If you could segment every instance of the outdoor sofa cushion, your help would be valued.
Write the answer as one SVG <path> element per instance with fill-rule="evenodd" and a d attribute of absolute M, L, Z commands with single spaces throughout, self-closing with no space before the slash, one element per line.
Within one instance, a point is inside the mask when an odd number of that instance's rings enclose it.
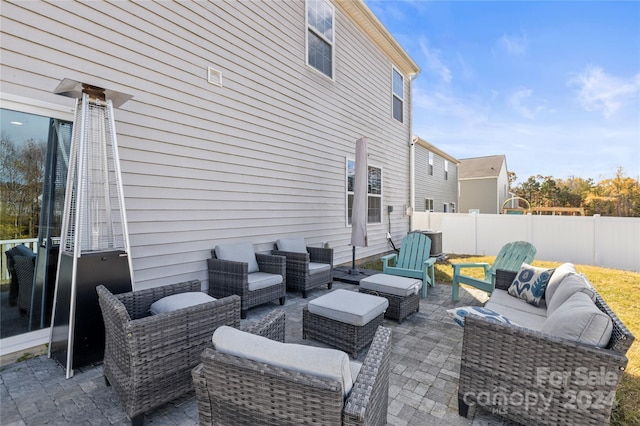
<path fill-rule="evenodd" d="M 553 269 L 535 267 L 523 262 L 521 267 L 508 290 L 508 293 L 513 296 L 522 299 L 535 306 L 538 306 L 544 294 L 548 282 L 553 272 Z"/>
<path fill-rule="evenodd" d="M 606 347 L 611 337 L 613 327 L 611 318 L 603 312 L 594 304 L 592 299 L 586 294 L 581 292 L 577 292 L 572 295 L 553 312 L 548 317 L 541 330 L 544 333 L 559 337 L 565 338 L 572 341 L 593 345 L 601 348 Z"/>
<path fill-rule="evenodd" d="M 277 240 L 276 244 L 278 250 L 282 251 L 298 253 L 307 253 L 307 250 L 304 238 L 283 238 Z"/>
<path fill-rule="evenodd" d="M 179 293 L 164 297 L 151 304 L 150 309 L 150 314 L 155 315 L 162 313 L 169 312 L 208 302 L 215 301 L 216 299 L 203 292 L 185 292 L 183 293 Z"/>
<path fill-rule="evenodd" d="M 233 261 L 248 263 L 248 273 L 250 274 L 259 271 L 259 268 L 255 253 L 253 246 L 250 242 L 244 242 L 240 243 L 217 245 L 214 249 L 217 259 Z"/>
<path fill-rule="evenodd" d="M 577 273 L 576 269 L 574 264 L 570 263 L 563 263 L 555 269 L 553 273 L 550 278 L 546 288 L 544 297 L 547 303 L 552 299 L 555 292 L 560 284 L 568 274 L 573 273 Z"/>
<path fill-rule="evenodd" d="M 212 337 L 213 345 L 218 352 L 304 373 L 325 378 L 334 379 L 341 383 L 344 397 L 348 395 L 352 388 L 354 381 L 361 366 L 351 365 L 348 354 L 335 349 L 323 348 L 304 345 L 278 342 L 267 338 L 242 331 L 232 327 L 222 326 L 215 330 Z M 352 377 L 352 370 L 356 375 Z"/>
<path fill-rule="evenodd" d="M 551 298 L 547 302 L 547 316 L 551 315 L 557 309 L 563 304 L 574 294 L 578 292 L 586 293 L 592 301 L 595 301 L 596 295 L 595 289 L 593 288 L 584 275 L 575 273 L 568 273 L 557 287 Z"/>
<path fill-rule="evenodd" d="M 309 262 L 309 275 L 314 275 L 320 273 L 325 272 L 331 269 L 331 264 L 327 263 Z"/>
<path fill-rule="evenodd" d="M 422 280 L 418 279 L 402 277 L 386 274 L 376 274 L 360 280 L 360 287 L 369 290 L 404 297 L 416 294 L 418 294 L 423 284 Z"/>

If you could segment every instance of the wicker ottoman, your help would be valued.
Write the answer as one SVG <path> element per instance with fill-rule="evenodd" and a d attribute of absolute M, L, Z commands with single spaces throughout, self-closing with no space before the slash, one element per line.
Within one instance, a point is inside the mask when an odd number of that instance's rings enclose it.
<path fill-rule="evenodd" d="M 303 309 L 303 338 L 310 337 L 342 350 L 356 358 L 359 351 L 371 343 L 378 327 L 382 324 L 385 311 L 390 303 L 386 298 L 356 292 L 343 289 L 339 289 L 315 299 L 309 302 Z"/>
<path fill-rule="evenodd" d="M 397 320 L 399 324 L 405 318 L 414 312 L 419 311 L 420 296 L 419 292 L 423 281 L 416 279 L 384 274 L 377 274 L 360 280 L 360 292 L 385 297 L 389 302 L 389 307 L 385 313 L 385 317 Z"/>

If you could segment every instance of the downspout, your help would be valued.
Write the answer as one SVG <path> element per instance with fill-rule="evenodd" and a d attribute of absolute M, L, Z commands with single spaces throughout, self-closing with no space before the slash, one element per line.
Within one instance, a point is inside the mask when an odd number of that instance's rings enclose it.
<path fill-rule="evenodd" d="M 413 213 L 415 209 L 415 143 L 412 130 L 412 117 L 413 113 L 412 100 L 412 82 L 419 74 L 418 73 L 409 75 L 409 99 L 410 113 L 408 118 L 409 140 L 409 162 L 410 184 L 410 209 L 411 213 L 409 216 L 409 232 L 411 232 L 413 228 Z"/>

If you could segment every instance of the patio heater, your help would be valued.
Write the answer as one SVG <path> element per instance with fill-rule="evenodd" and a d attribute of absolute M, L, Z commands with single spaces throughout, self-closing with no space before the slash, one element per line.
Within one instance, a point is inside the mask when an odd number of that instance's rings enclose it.
<path fill-rule="evenodd" d="M 65 196 L 49 349 L 49 355 L 66 367 L 66 378 L 73 377 L 73 369 L 103 360 L 105 338 L 103 321 L 95 287 L 102 284 L 114 294 L 132 290 L 132 268 L 129 256 L 129 244 L 113 111 L 114 103 L 120 105 L 128 100 L 130 96 L 66 79 L 54 90 L 57 94 L 76 98 L 76 104 Z"/>

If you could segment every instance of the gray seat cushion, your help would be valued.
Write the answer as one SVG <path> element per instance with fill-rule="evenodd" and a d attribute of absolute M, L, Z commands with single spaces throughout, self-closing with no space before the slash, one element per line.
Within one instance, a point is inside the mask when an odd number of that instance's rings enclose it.
<path fill-rule="evenodd" d="M 375 274 L 360 281 L 360 287 L 369 290 L 405 297 L 414 294 L 418 294 L 422 286 L 422 280 L 408 278 L 385 274 Z"/>
<path fill-rule="evenodd" d="M 255 254 L 255 252 L 252 244 L 248 242 L 241 242 L 243 243 L 238 243 L 218 245 L 214 247 L 215 254 L 218 259 L 248 263 L 248 273 L 259 272 L 259 266 Z"/>
<path fill-rule="evenodd" d="M 325 272 L 331 269 L 331 265 L 327 263 L 326 263 L 309 262 L 309 274 L 312 275 L 320 273 Z"/>
<path fill-rule="evenodd" d="M 278 250 L 283 251 L 299 253 L 307 253 L 306 245 L 304 239 L 305 238 L 285 238 L 279 239 L 276 243 Z"/>
<path fill-rule="evenodd" d="M 280 284 L 284 281 L 282 275 L 262 272 L 256 272 L 248 274 L 248 290 L 253 291 L 268 287 Z"/>
<path fill-rule="evenodd" d="M 150 314 L 155 315 L 162 313 L 169 312 L 216 300 L 216 299 L 203 292 L 185 292 L 164 297 L 151 304 L 150 309 Z"/>
<path fill-rule="evenodd" d="M 485 307 L 498 313 L 508 318 L 512 322 L 522 327 L 538 331 L 540 331 L 546 319 L 546 315 L 539 315 L 535 313 L 519 309 L 521 305 L 514 307 L 510 307 L 496 304 L 492 304 L 490 299 L 485 306 Z M 525 305 L 526 302 L 522 301 Z"/>
<path fill-rule="evenodd" d="M 516 309 L 547 318 L 547 313 L 546 305 L 544 305 L 544 301 L 540 306 L 535 306 L 528 303 L 524 300 L 511 295 L 505 290 L 496 289 L 492 293 L 490 298 L 486 305 L 488 308 L 499 311 L 501 308 L 497 307 L 499 306 Z"/>
<path fill-rule="evenodd" d="M 581 292 L 589 296 L 592 301 L 594 301 L 596 296 L 596 292 L 588 281 L 583 275 L 574 273 L 568 273 L 565 277 L 558 285 L 551 299 L 547 301 L 547 316 L 551 315 L 555 310 L 569 299 L 574 293 Z"/>
<path fill-rule="evenodd" d="M 336 380 L 341 383 L 344 396 L 348 395 L 353 385 L 352 369 L 356 374 L 360 371 L 357 365 L 351 365 L 349 357 L 346 353 L 335 349 L 323 348 L 297 344 L 283 343 L 271 340 L 264 337 L 245 332 L 228 326 L 221 326 L 213 332 L 212 341 L 215 349 L 219 352 L 311 375 Z"/>
<path fill-rule="evenodd" d="M 572 341 L 593 345 L 599 347 L 606 347 L 611 337 L 613 327 L 611 318 L 597 307 L 587 294 L 581 292 L 577 292 L 572 295 L 553 312 L 549 316 L 541 329 L 542 332 L 558 337 L 566 338 Z"/>
<path fill-rule="evenodd" d="M 552 300 L 554 294 L 562 280 L 570 273 L 577 273 L 574 264 L 570 263 L 564 263 L 557 267 L 554 271 L 549 281 L 545 290 L 545 297 L 544 295 L 546 301 Z"/>
<path fill-rule="evenodd" d="M 389 303 L 386 298 L 342 289 L 338 289 L 317 298 L 308 303 L 308 309 L 311 313 L 345 323 L 357 326 L 363 326 L 386 311 Z"/>

